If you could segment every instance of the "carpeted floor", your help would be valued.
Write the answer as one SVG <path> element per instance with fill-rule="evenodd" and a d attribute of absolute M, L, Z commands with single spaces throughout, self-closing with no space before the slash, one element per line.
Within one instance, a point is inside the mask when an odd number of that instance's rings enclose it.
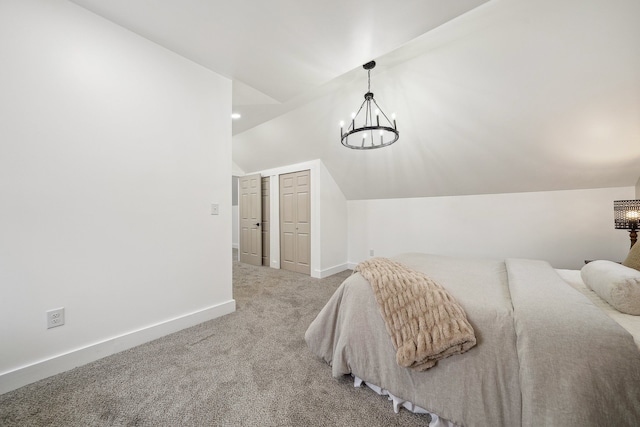
<path fill-rule="evenodd" d="M 413 414 L 403 409 L 398 415 L 393 412 L 391 402 L 366 388 L 354 388 L 351 377 L 332 378 L 330 367 L 310 353 L 304 341 L 304 331 L 336 288 L 351 272 L 344 272 L 325 279 L 317 279 L 289 272 L 233 262 L 234 297 L 237 304 L 236 312 L 38 382 L 0 396 L 0 426 L 401 426 L 424 426 L 428 424 L 427 416 Z"/>

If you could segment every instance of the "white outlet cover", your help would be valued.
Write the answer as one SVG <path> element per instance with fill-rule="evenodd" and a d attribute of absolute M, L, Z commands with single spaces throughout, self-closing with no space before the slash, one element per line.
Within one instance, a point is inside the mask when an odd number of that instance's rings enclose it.
<path fill-rule="evenodd" d="M 46 312 L 47 322 L 47 329 L 48 329 L 64 325 L 65 321 L 64 308 L 61 308 L 52 310 Z"/>

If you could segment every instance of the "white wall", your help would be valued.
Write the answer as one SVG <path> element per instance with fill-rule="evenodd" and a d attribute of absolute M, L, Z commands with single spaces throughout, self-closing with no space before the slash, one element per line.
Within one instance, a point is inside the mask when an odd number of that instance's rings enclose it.
<path fill-rule="evenodd" d="M 348 215 L 346 198 L 329 172 L 320 160 L 320 179 L 321 183 L 320 194 L 320 211 L 321 221 L 320 226 L 321 240 L 321 270 L 323 273 L 322 278 L 347 269 L 347 221 Z"/>
<path fill-rule="evenodd" d="M 65 0 L 2 0 L 0 10 L 0 237 L 0 393 L 173 331 L 235 310 L 231 280 L 231 82 Z M 66 309 L 66 325 L 46 330 L 45 311 L 60 307 Z M 220 203 L 220 215 L 210 216 L 211 203 Z"/>
<path fill-rule="evenodd" d="M 239 248 L 239 205 L 233 205 L 232 208 L 232 248 Z"/>
<path fill-rule="evenodd" d="M 342 192 L 320 160 L 313 161 L 283 166 L 278 168 L 252 172 L 247 174 L 258 173 L 270 177 L 270 258 L 270 267 L 275 268 L 280 268 L 280 253 L 279 204 L 279 175 L 304 170 L 310 170 L 311 192 L 310 206 L 311 210 L 311 277 L 322 278 L 347 269 L 346 249 L 347 245 L 347 218 L 346 199 Z"/>
<path fill-rule="evenodd" d="M 635 189 L 635 197 L 636 199 L 640 199 L 640 178 L 639 178 L 636 184 Z"/>
<path fill-rule="evenodd" d="M 239 248 L 239 205 L 238 201 L 239 183 L 239 177 L 234 175 L 232 178 L 232 192 L 233 196 L 232 207 L 232 248 Z"/>
<path fill-rule="evenodd" d="M 613 227 L 613 200 L 633 198 L 634 186 L 600 189 L 424 198 L 348 201 L 348 254 L 351 266 L 367 258 L 371 249 L 376 256 L 391 256 L 405 252 L 421 252 L 447 255 L 503 258 L 510 257 L 543 259 L 549 261 L 554 267 L 580 269 L 585 259 L 623 260 L 629 249 L 629 234 Z"/>
<path fill-rule="evenodd" d="M 232 174 L 236 176 L 242 176 L 245 174 L 243 170 L 234 162 L 232 162 Z"/>

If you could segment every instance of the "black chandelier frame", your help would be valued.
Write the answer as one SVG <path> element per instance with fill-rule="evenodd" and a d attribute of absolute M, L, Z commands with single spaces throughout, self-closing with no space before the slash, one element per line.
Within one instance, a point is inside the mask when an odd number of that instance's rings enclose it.
<path fill-rule="evenodd" d="M 375 61 L 371 61 L 363 65 L 368 74 L 368 89 L 364 96 L 364 100 L 357 112 L 352 115 L 351 122 L 345 133 L 343 127 L 345 122 L 341 122 L 341 141 L 342 145 L 350 149 L 361 150 L 376 149 L 388 146 L 396 142 L 399 138 L 395 117 L 389 118 L 375 100 L 374 95 L 371 91 L 371 80 L 370 75 L 371 71 L 376 65 Z M 364 109 L 364 122 L 362 126 L 356 128 L 356 120 Z M 380 135 L 380 143 L 376 144 L 374 131 L 379 131 Z M 375 125 L 373 118 L 373 106 L 376 106 Z M 380 124 L 380 114 L 387 123 Z M 361 134 L 362 138 L 354 142 L 353 140 L 358 138 L 355 134 Z M 387 135 L 387 141 L 383 140 L 385 135 Z M 352 136 L 352 142 L 348 141 L 350 136 Z M 367 136 L 369 136 L 369 140 L 367 142 Z"/>

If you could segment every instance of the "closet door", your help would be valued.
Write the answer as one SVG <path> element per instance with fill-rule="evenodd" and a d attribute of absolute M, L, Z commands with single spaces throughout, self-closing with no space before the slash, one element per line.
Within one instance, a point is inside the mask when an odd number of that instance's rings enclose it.
<path fill-rule="evenodd" d="M 281 263 L 281 268 L 310 275 L 310 171 L 307 170 L 288 174 L 280 175 L 280 223 L 281 237 L 280 241 Z"/>
<path fill-rule="evenodd" d="M 270 266 L 270 177 L 262 177 L 262 221 L 261 225 L 262 231 L 262 266 Z"/>
<path fill-rule="evenodd" d="M 240 261 L 258 266 L 262 266 L 262 234 L 260 225 L 262 218 L 261 176 L 259 174 L 241 177 L 239 181 L 240 185 L 239 200 L 240 222 Z"/>

